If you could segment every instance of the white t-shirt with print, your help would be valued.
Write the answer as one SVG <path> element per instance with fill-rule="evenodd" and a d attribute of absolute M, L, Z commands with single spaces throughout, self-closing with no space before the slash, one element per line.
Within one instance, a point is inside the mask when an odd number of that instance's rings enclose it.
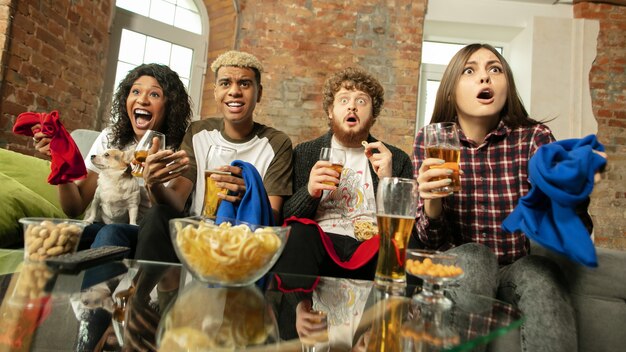
<path fill-rule="evenodd" d="M 325 232 L 349 236 L 354 238 L 354 221 L 359 220 L 366 220 L 376 224 L 376 213 L 375 196 L 373 188 L 373 183 L 368 160 L 364 152 L 364 147 L 352 148 L 347 148 L 340 145 L 333 136 L 330 147 L 342 149 L 346 152 L 346 161 L 341 176 L 339 185 L 335 191 L 324 191 L 314 219 Z"/>

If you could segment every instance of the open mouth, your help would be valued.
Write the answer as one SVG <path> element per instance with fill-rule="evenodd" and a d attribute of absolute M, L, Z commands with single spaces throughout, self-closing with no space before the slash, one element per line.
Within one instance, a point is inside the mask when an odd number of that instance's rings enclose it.
<path fill-rule="evenodd" d="M 492 90 L 490 89 L 485 89 L 481 91 L 477 96 L 478 99 L 486 99 L 484 100 L 490 99 L 492 98 L 494 94 Z"/>
<path fill-rule="evenodd" d="M 353 125 L 359 122 L 357 117 L 353 115 L 348 115 L 345 120 L 348 124 Z"/>
<path fill-rule="evenodd" d="M 147 128 L 152 118 L 152 113 L 146 110 L 142 109 L 136 109 L 132 112 L 134 113 L 135 121 L 137 127 L 142 128 Z"/>
<path fill-rule="evenodd" d="M 235 113 L 241 112 L 243 109 L 244 103 L 240 102 L 226 102 L 225 104 L 230 112 Z"/>

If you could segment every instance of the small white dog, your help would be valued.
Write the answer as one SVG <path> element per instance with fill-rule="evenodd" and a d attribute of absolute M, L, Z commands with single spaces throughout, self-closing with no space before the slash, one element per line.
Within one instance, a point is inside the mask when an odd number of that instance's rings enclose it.
<path fill-rule="evenodd" d="M 92 155 L 91 158 L 92 163 L 101 170 L 98 179 L 98 185 L 92 202 L 90 207 L 85 214 L 85 220 L 92 223 L 95 221 L 101 221 L 106 224 L 117 223 L 128 223 L 133 225 L 137 225 L 137 220 L 139 205 L 141 201 L 140 191 L 140 187 L 136 179 L 131 174 L 131 168 L 130 163 L 134 159 L 133 150 L 123 152 L 116 149 L 109 149 L 100 155 Z"/>

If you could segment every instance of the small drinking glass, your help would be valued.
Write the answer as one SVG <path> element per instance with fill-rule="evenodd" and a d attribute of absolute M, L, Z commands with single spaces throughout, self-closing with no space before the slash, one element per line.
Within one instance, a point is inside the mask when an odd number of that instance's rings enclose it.
<path fill-rule="evenodd" d="M 144 163 L 148 155 L 149 150 L 152 146 L 155 138 L 159 139 L 159 150 L 165 150 L 165 135 L 160 132 L 152 130 L 146 130 L 146 132 L 138 143 L 135 149 L 134 155 L 135 159 L 133 162 L 132 175 L 136 177 L 142 177 L 143 175 L 144 167 L 143 163 Z"/>
<path fill-rule="evenodd" d="M 301 352 L 310 352 L 327 351 L 329 347 L 328 345 L 329 341 L 329 333 L 328 316 L 326 312 L 319 310 L 311 310 L 310 313 L 316 315 L 316 319 L 312 322 L 324 326 L 319 329 L 313 332 L 309 336 L 300 338 L 302 345 Z"/>
<path fill-rule="evenodd" d="M 460 145 L 456 123 L 450 122 L 428 124 L 424 129 L 424 139 L 425 153 L 427 158 L 436 158 L 444 160 L 444 164 L 431 166 L 429 168 L 443 168 L 450 169 L 454 172 L 449 176 L 452 181 L 450 184 L 433 190 L 434 193 L 447 193 L 460 191 L 461 187 L 459 171 L 460 153 Z M 431 179 L 431 181 L 436 181 L 448 178 L 447 176 L 442 176 Z"/>
<path fill-rule="evenodd" d="M 227 194 L 227 189 L 217 187 L 216 181 L 209 177 L 214 174 L 230 175 L 230 172 L 221 171 L 217 169 L 222 166 L 229 165 L 237 158 L 237 152 L 235 149 L 223 146 L 215 145 L 211 145 L 207 154 L 205 166 L 205 179 L 204 202 L 202 214 L 204 217 L 215 218 L 221 199 L 218 194 Z"/>
<path fill-rule="evenodd" d="M 345 151 L 341 149 L 325 147 L 321 149 L 320 154 L 319 160 L 328 161 L 332 164 L 330 168 L 339 173 L 339 179 L 341 176 L 342 171 L 345 163 L 346 157 Z M 324 181 L 323 184 L 330 185 L 337 185 L 331 181 Z"/>
<path fill-rule="evenodd" d="M 405 259 L 406 251 L 415 220 L 418 198 L 418 188 L 417 183 L 414 179 L 391 177 L 385 177 L 380 180 L 377 188 L 376 197 L 378 233 L 380 234 L 380 244 L 375 279 L 376 285 L 391 292 L 402 291 L 406 286 Z"/>

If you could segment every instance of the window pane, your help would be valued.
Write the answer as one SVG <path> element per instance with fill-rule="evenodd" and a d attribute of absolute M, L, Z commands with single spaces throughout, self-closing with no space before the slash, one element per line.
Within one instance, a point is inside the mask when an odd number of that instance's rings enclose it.
<path fill-rule="evenodd" d="M 422 63 L 446 65 L 450 62 L 451 58 L 462 48 L 466 45 L 462 44 L 456 44 L 433 42 L 423 41 L 422 59 Z"/>
<path fill-rule="evenodd" d="M 118 57 L 119 60 L 136 65 L 142 64 L 143 60 L 143 55 L 145 48 L 146 36 L 142 34 L 124 29 L 123 28 L 122 33 L 120 47 Z"/>
<path fill-rule="evenodd" d="M 178 0 L 177 3 L 178 6 L 183 8 L 186 9 L 191 10 L 196 13 L 198 13 L 198 9 L 197 9 L 193 0 Z"/>
<path fill-rule="evenodd" d="M 116 6 L 127 10 L 179 28 L 188 31 L 199 34 L 202 32 L 202 25 L 199 11 L 193 0 L 116 0 Z"/>
<path fill-rule="evenodd" d="M 430 120 L 431 120 L 437 93 L 440 83 L 440 81 L 436 80 L 427 80 L 426 85 L 426 101 L 424 115 L 424 125 L 429 124 Z"/>
<path fill-rule="evenodd" d="M 187 91 L 189 90 L 189 79 L 185 78 L 182 78 L 181 76 L 181 80 Z"/>
<path fill-rule="evenodd" d="M 180 8 L 177 8 L 175 17 L 174 24 L 177 27 L 194 33 L 201 34 L 201 30 L 202 30 L 200 18 L 198 14 L 188 10 Z"/>
<path fill-rule="evenodd" d="M 143 62 L 148 63 L 159 63 L 163 64 L 168 65 L 171 51 L 171 43 L 158 39 L 151 37 L 147 37 L 146 44 L 146 48 Z"/>
<path fill-rule="evenodd" d="M 173 45 L 171 54 L 170 63 L 170 68 L 178 73 L 181 78 L 190 78 L 192 59 L 193 51 L 188 48 L 176 45 Z"/>
<path fill-rule="evenodd" d="M 140 0 L 116 0 L 116 6 L 138 14 L 148 17 L 149 13 L 150 1 Z"/>
<path fill-rule="evenodd" d="M 422 63 L 445 65 L 447 65 L 455 54 L 461 49 L 466 46 L 466 44 L 456 43 L 445 43 L 441 42 L 423 41 L 422 59 Z M 501 55 L 503 51 L 502 47 L 494 47 Z"/>
<path fill-rule="evenodd" d="M 136 67 L 138 65 L 135 65 L 119 61 L 118 62 L 116 72 L 114 87 L 114 92 L 116 91 L 119 84 L 122 79 L 127 75 L 129 71 Z"/>
<path fill-rule="evenodd" d="M 171 25 L 175 24 L 174 23 L 174 16 L 176 8 L 174 4 L 161 0 L 152 0 L 152 5 L 150 11 L 150 18 L 154 19 L 161 22 Z"/>

